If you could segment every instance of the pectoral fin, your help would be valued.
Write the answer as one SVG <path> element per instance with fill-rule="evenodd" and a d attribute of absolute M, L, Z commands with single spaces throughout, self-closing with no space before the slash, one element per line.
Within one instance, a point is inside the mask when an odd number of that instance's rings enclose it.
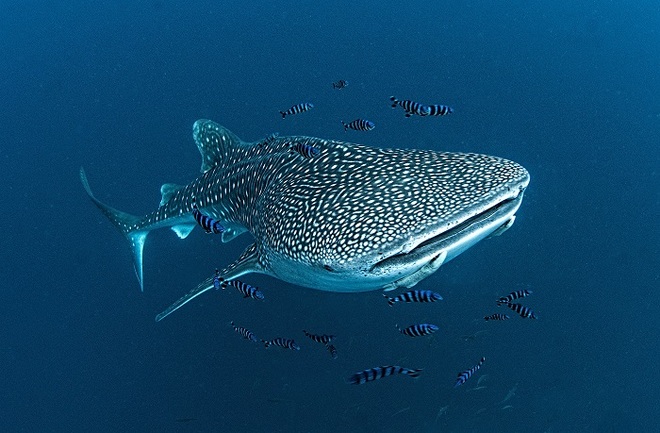
<path fill-rule="evenodd" d="M 260 264 L 258 254 L 258 249 L 256 243 L 249 246 L 237 260 L 219 272 L 219 277 L 225 281 L 234 279 L 249 273 L 267 273 Z M 195 298 L 209 290 L 214 289 L 213 279 L 215 275 L 206 279 L 201 283 L 178 300 L 165 310 L 156 316 L 157 323 Z"/>

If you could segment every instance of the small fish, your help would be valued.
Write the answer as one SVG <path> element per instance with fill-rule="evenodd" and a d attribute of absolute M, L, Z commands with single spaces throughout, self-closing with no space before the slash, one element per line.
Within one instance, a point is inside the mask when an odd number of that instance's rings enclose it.
<path fill-rule="evenodd" d="M 508 315 L 497 313 L 495 313 L 488 316 L 485 316 L 484 319 L 486 321 L 491 321 L 495 320 L 500 321 L 511 319 L 510 318 Z"/>
<path fill-rule="evenodd" d="M 439 329 L 438 325 L 422 323 L 424 324 L 418 324 L 412 325 L 406 328 L 402 329 L 397 325 L 396 326 L 400 333 L 411 337 L 415 337 L 429 335 L 437 331 Z"/>
<path fill-rule="evenodd" d="M 261 147 L 269 145 L 275 141 L 279 136 L 279 133 L 275 132 L 270 134 L 263 139 L 263 140 L 259 142 L 258 146 Z"/>
<path fill-rule="evenodd" d="M 485 361 L 485 357 L 482 357 L 478 364 L 469 369 L 459 373 L 455 384 L 454 387 L 455 388 L 465 383 L 476 371 L 480 369 L 482 365 Z"/>
<path fill-rule="evenodd" d="M 233 321 L 232 320 L 231 325 L 237 333 L 238 333 L 246 339 L 251 341 L 253 342 L 257 342 L 258 340 L 254 333 L 251 331 L 245 328 L 238 326 L 237 327 Z"/>
<path fill-rule="evenodd" d="M 538 316 L 532 310 L 527 307 L 520 304 L 511 303 L 507 303 L 504 305 L 506 305 L 511 309 L 519 314 L 522 318 L 538 319 Z"/>
<path fill-rule="evenodd" d="M 380 367 L 376 367 L 359 372 L 356 373 L 349 378 L 349 383 L 359 385 L 396 374 L 404 374 L 413 377 L 418 377 L 423 369 L 411 369 L 398 366 L 382 366 Z"/>
<path fill-rule="evenodd" d="M 193 209 L 192 214 L 197 223 L 208 233 L 218 234 L 223 233 L 225 229 L 220 222 L 212 218 L 201 213 L 198 208 L 194 200 L 193 201 Z"/>
<path fill-rule="evenodd" d="M 326 348 L 329 352 L 332 358 L 333 359 L 337 359 L 338 355 L 337 350 L 334 345 L 328 344 L 326 344 Z"/>
<path fill-rule="evenodd" d="M 222 278 L 220 276 L 220 271 L 216 268 L 214 277 L 213 278 L 212 283 L 213 281 L 213 286 L 215 290 L 219 290 L 222 286 L 223 289 L 226 288 L 226 284 L 223 284 L 224 282 Z"/>
<path fill-rule="evenodd" d="M 341 121 L 341 122 L 344 127 L 345 131 L 352 129 L 358 131 L 369 131 L 374 130 L 375 126 L 374 122 L 368 120 L 362 119 L 356 119 L 348 123 Z"/>
<path fill-rule="evenodd" d="M 316 157 L 320 154 L 320 149 L 316 147 L 303 143 L 298 142 L 290 146 L 290 150 L 298 153 L 306 158 L 310 159 Z"/>
<path fill-rule="evenodd" d="M 235 279 L 229 281 L 224 284 L 230 285 L 234 287 L 242 294 L 244 298 L 248 298 L 248 297 L 259 300 L 264 300 L 265 296 L 259 289 L 248 284 Z"/>
<path fill-rule="evenodd" d="M 280 115 L 281 114 L 283 119 L 288 115 L 298 114 L 304 112 L 308 111 L 313 108 L 314 108 L 314 105 L 310 103 L 302 103 L 294 105 L 292 107 L 285 111 L 280 111 Z"/>
<path fill-rule="evenodd" d="M 336 82 L 333 82 L 332 85 L 334 89 L 339 89 L 339 90 L 343 89 L 349 85 L 348 81 L 341 79 Z"/>
<path fill-rule="evenodd" d="M 429 109 L 428 116 L 442 116 L 453 113 L 454 112 L 453 108 L 450 107 L 445 105 L 426 105 Z"/>
<path fill-rule="evenodd" d="M 334 335 L 318 335 L 312 334 L 308 332 L 305 330 L 303 330 L 303 333 L 309 338 L 314 341 L 322 344 L 327 345 L 331 342 L 336 338 Z"/>
<path fill-rule="evenodd" d="M 434 302 L 443 299 L 441 295 L 435 292 L 428 290 L 413 290 L 406 292 L 402 293 L 392 299 L 385 294 L 382 295 L 388 300 L 388 304 L 391 306 L 398 302 Z"/>
<path fill-rule="evenodd" d="M 523 298 L 528 296 L 534 293 L 530 290 L 523 289 L 525 290 L 520 290 L 512 292 L 508 295 L 504 297 L 498 298 L 500 299 L 496 301 L 498 306 L 504 304 L 510 303 L 514 300 Z"/>
<path fill-rule="evenodd" d="M 300 350 L 300 346 L 298 346 L 296 342 L 292 339 L 287 339 L 280 337 L 268 341 L 266 340 L 262 340 L 266 348 L 270 347 L 272 345 L 290 349 L 293 350 Z"/>
<path fill-rule="evenodd" d="M 391 103 L 391 107 L 395 108 L 400 105 L 406 112 L 405 117 L 411 117 L 413 114 L 421 116 L 427 116 L 431 113 L 431 108 L 423 104 L 409 100 L 399 100 L 393 96 L 390 97 Z"/>

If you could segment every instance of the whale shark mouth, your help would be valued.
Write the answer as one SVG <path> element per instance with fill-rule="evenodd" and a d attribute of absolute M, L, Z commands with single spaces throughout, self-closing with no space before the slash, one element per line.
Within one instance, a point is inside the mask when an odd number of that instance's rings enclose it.
<path fill-rule="evenodd" d="M 401 271 L 423 265 L 445 254 L 443 262 L 448 261 L 455 257 L 470 246 L 490 235 L 500 234 L 510 226 L 515 218 L 515 214 L 522 201 L 524 189 L 523 187 L 515 197 L 509 197 L 501 201 L 479 213 L 470 217 L 446 230 L 432 235 L 422 241 L 409 251 L 396 253 L 377 262 L 371 267 L 370 272 L 375 273 L 388 273 L 397 269 Z"/>

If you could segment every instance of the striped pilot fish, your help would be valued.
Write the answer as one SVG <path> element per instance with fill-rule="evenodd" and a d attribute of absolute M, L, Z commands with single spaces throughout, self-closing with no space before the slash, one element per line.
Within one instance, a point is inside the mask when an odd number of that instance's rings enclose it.
<path fill-rule="evenodd" d="M 469 369 L 459 373 L 455 384 L 454 387 L 455 388 L 465 383 L 476 371 L 480 369 L 482 365 L 485 361 L 485 357 L 482 357 L 478 364 Z"/>
<path fill-rule="evenodd" d="M 259 142 L 258 146 L 261 147 L 267 146 L 273 143 L 279 137 L 279 133 L 275 132 L 270 134 L 263 139 L 263 140 Z"/>
<path fill-rule="evenodd" d="M 369 131 L 374 130 L 375 126 L 374 122 L 368 120 L 362 119 L 356 119 L 348 123 L 341 121 L 341 122 L 346 132 L 349 129 L 360 131 Z"/>
<path fill-rule="evenodd" d="M 400 333 L 412 337 L 424 336 L 429 335 L 437 331 L 439 329 L 438 325 L 422 323 L 424 324 L 415 324 L 403 329 L 396 325 L 396 326 Z"/>
<path fill-rule="evenodd" d="M 243 327 L 238 326 L 237 327 L 233 321 L 232 320 L 231 325 L 237 333 L 244 337 L 244 338 L 253 342 L 257 342 L 258 340 L 254 333 L 248 329 Z"/>
<path fill-rule="evenodd" d="M 194 200 L 193 201 L 192 206 L 193 208 L 192 213 L 193 217 L 199 226 L 203 228 L 206 233 L 220 234 L 224 232 L 225 228 L 221 224 L 220 222 L 208 216 L 201 213 L 198 208 Z"/>
<path fill-rule="evenodd" d="M 262 340 L 266 348 L 273 346 L 277 346 L 293 350 L 300 350 L 300 346 L 298 346 L 296 342 L 292 339 L 288 339 L 280 337 L 270 340 Z"/>
<path fill-rule="evenodd" d="M 292 152 L 296 152 L 304 157 L 309 159 L 314 158 L 320 155 L 321 151 L 318 147 L 313 146 L 303 143 L 298 142 L 298 143 L 291 144 L 290 149 Z"/>
<path fill-rule="evenodd" d="M 265 297 L 262 291 L 257 288 L 235 279 L 223 283 L 227 286 L 233 286 L 242 294 L 244 298 L 248 298 L 248 297 L 259 300 L 264 300 Z"/>
<path fill-rule="evenodd" d="M 343 89 L 348 86 L 348 81 L 341 79 L 336 82 L 333 82 L 332 85 L 334 89 L 339 89 L 339 90 Z"/>
<path fill-rule="evenodd" d="M 281 114 L 283 119 L 288 115 L 290 115 L 302 113 L 308 111 L 314 107 L 315 106 L 311 103 L 302 103 L 294 105 L 292 107 L 285 111 L 280 111 L 280 115 Z"/>
<path fill-rule="evenodd" d="M 486 316 L 484 318 L 485 321 L 499 321 L 508 320 L 510 317 L 508 315 L 497 313 Z"/>
<path fill-rule="evenodd" d="M 421 116 L 426 116 L 430 115 L 431 109 L 430 107 L 420 103 L 409 100 L 398 100 L 396 97 L 392 96 L 390 98 L 392 108 L 396 108 L 397 106 L 401 106 L 405 111 L 405 117 L 411 117 L 413 114 Z"/>
<path fill-rule="evenodd" d="M 523 298 L 528 296 L 534 293 L 530 290 L 525 289 L 521 290 L 514 291 L 507 295 L 508 296 L 501 297 L 496 301 L 498 306 L 504 304 L 510 303 L 514 300 Z"/>
<path fill-rule="evenodd" d="M 388 301 L 388 305 L 393 306 L 397 302 L 434 302 L 439 300 L 443 300 L 442 296 L 435 292 L 428 290 L 412 290 L 399 294 L 398 296 L 391 298 L 386 294 L 382 294 Z"/>
<path fill-rule="evenodd" d="M 507 303 L 504 305 L 506 305 L 512 310 L 519 314 L 522 318 L 538 319 L 538 316 L 532 310 L 527 307 L 520 304 L 512 303 Z"/>
<path fill-rule="evenodd" d="M 320 335 L 312 334 L 305 330 L 303 330 L 303 333 L 309 338 L 314 341 L 322 344 L 327 345 L 331 342 L 336 338 L 334 335 L 324 335 L 326 334 Z"/>
<path fill-rule="evenodd" d="M 359 385 L 396 374 L 404 374 L 414 378 L 419 376 L 422 370 L 423 369 L 411 369 L 399 366 L 379 366 L 356 373 L 349 378 L 349 383 Z"/>

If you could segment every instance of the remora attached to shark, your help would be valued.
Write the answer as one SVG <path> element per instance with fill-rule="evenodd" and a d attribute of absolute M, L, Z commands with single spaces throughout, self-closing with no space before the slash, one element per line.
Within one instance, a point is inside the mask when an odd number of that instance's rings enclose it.
<path fill-rule="evenodd" d="M 81 180 L 91 199 L 131 243 L 137 277 L 143 290 L 143 246 L 148 233 L 155 228 L 170 227 L 183 239 L 197 226 L 191 214 L 194 199 L 202 212 L 220 221 L 226 230 L 221 236 L 224 243 L 244 232 L 249 231 L 255 240 L 237 260 L 220 272 L 222 278 L 230 280 L 252 272 L 266 274 L 297 285 L 334 292 L 354 292 L 411 287 L 484 238 L 500 234 L 512 225 L 529 181 L 529 173 L 517 163 L 497 157 L 478 154 L 378 148 L 332 140 L 300 136 L 282 137 L 252 143 L 244 142 L 227 129 L 210 120 L 198 120 L 193 127 L 193 136 L 202 156 L 202 175 L 186 186 L 166 184 L 161 187 L 162 199 L 157 210 L 143 217 L 134 216 L 111 208 L 94 197 L 82 168 Z M 160 320 L 202 293 L 213 288 L 213 280 L 209 277 L 155 318 Z M 299 143 L 321 150 L 318 156 L 308 158 L 290 150 Z"/>

